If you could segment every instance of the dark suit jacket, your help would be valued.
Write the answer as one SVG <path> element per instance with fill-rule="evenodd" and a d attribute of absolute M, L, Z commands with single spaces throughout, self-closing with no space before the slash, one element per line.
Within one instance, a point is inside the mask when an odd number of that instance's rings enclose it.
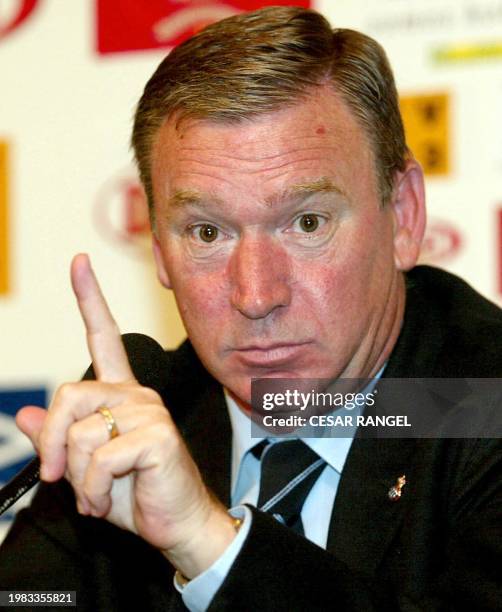
<path fill-rule="evenodd" d="M 265 514 L 255 511 L 250 533 L 225 582 L 213 600 L 210 610 L 246 611 L 273 610 L 467 610 L 502 609 L 502 523 L 501 444 L 495 439 L 365 439 L 359 436 L 354 440 L 341 478 L 329 532 L 327 552 L 295 534 Z M 172 568 L 159 553 L 137 537 L 103 521 L 77 515 L 70 486 L 64 482 L 41 486 L 30 509 L 21 511 L 0 552 L 0 589 L 76 589 L 79 610 L 105 611 L 135 609 L 156 610 L 183 610 L 180 597 L 172 586 Z M 502 311 L 450 274 L 421 266 L 408 275 L 408 292 L 404 326 L 385 372 L 386 377 L 500 377 L 502 373 Z M 231 432 L 220 385 L 206 373 L 187 342 L 176 353 L 166 353 L 165 387 L 161 390 L 208 484 L 224 502 L 229 503 L 230 448 Z M 408 479 L 399 503 L 389 502 L 387 491 L 402 473 Z"/>

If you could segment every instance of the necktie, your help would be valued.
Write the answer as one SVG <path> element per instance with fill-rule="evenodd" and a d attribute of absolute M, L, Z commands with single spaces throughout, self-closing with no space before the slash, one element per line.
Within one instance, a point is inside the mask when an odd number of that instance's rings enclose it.
<path fill-rule="evenodd" d="M 257 506 L 260 510 L 270 513 L 278 520 L 303 536 L 304 534 L 300 513 L 306 497 L 325 466 L 325 462 L 301 440 L 286 440 L 266 445 L 261 455 L 261 466 L 260 489 Z M 259 451 L 264 445 L 260 444 L 256 446 L 255 457 Z"/>

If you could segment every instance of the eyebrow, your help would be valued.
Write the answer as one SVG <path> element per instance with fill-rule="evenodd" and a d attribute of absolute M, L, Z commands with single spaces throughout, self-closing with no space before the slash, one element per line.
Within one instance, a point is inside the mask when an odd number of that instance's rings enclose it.
<path fill-rule="evenodd" d="M 303 200 L 315 194 L 328 193 L 335 193 L 347 199 L 347 193 L 340 187 L 336 185 L 327 177 L 322 178 L 306 182 L 293 185 L 272 195 L 265 199 L 265 204 L 270 207 L 274 207 L 284 202 L 292 200 Z M 172 196 L 168 199 L 168 209 L 181 209 L 190 206 L 195 206 L 203 208 L 209 205 L 218 205 L 223 204 L 223 201 L 213 193 L 204 194 L 196 190 L 188 189 L 179 189 L 174 192 Z"/>
<path fill-rule="evenodd" d="M 348 198 L 346 192 L 340 187 L 336 185 L 327 177 L 322 178 L 290 186 L 266 199 L 266 204 L 272 207 L 278 205 L 279 203 L 291 200 L 303 200 L 313 195 L 325 193 L 335 193 L 345 198 Z"/>
<path fill-rule="evenodd" d="M 195 190 L 185 189 L 175 190 L 173 195 L 167 200 L 168 208 L 181 208 L 192 205 L 193 206 L 198 206 L 202 207 L 206 205 L 210 202 L 218 204 L 221 203 L 221 199 L 212 194 L 203 194 Z"/>

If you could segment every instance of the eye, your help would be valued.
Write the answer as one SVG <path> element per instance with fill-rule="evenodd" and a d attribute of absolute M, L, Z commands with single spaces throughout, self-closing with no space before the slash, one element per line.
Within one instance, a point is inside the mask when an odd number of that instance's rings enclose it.
<path fill-rule="evenodd" d="M 204 224 L 198 227 L 198 233 L 199 237 L 203 242 L 210 243 L 215 241 L 218 236 L 218 230 L 215 226 L 208 224 Z"/>
<path fill-rule="evenodd" d="M 313 233 L 319 228 L 321 219 L 317 214 L 307 213 L 303 214 L 295 220 L 295 224 L 302 232 L 307 233 Z"/>
<path fill-rule="evenodd" d="M 318 216 L 311 214 L 303 214 L 298 220 L 300 228 L 305 232 L 308 233 L 314 232 L 319 226 L 319 220 Z"/>

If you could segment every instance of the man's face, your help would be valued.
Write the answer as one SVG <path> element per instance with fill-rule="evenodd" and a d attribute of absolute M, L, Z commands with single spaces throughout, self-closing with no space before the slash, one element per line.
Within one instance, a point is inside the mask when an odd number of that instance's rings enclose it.
<path fill-rule="evenodd" d="M 168 121 L 161 127 L 153 151 L 152 175 L 157 227 L 154 248 L 161 283 L 173 289 L 190 340 L 207 369 L 242 401 L 250 402 L 250 380 L 258 377 L 305 378 L 364 377 L 374 374 L 386 359 L 399 330 L 404 303 L 402 278 L 395 263 L 394 207 L 380 205 L 372 153 L 366 137 L 347 108 L 331 90 L 325 89 L 293 107 L 234 125 L 205 121 Z"/>

